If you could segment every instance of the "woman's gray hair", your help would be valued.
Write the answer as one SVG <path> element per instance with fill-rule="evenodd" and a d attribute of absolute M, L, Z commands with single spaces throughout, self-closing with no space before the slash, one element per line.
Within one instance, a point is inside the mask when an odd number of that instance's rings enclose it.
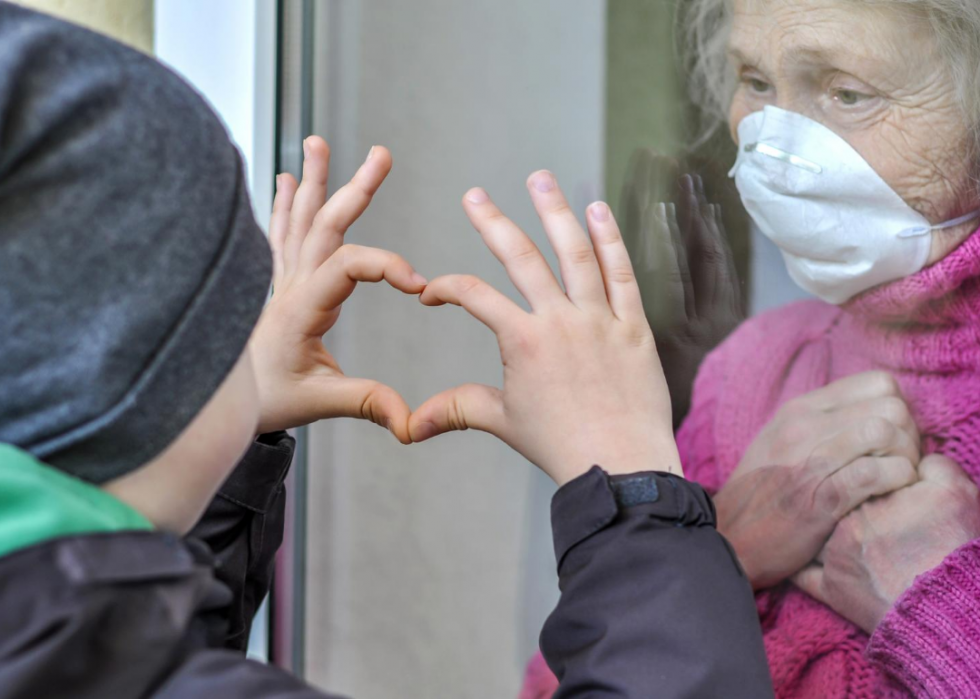
<path fill-rule="evenodd" d="M 736 85 L 736 77 L 728 65 L 726 50 L 732 23 L 732 0 L 689 0 L 681 17 L 684 30 L 685 61 L 692 99 L 702 112 L 706 121 L 702 140 L 706 140 L 720 125 L 726 122 L 729 107 Z M 975 133 L 976 141 L 980 145 L 980 0 L 840 0 L 889 9 L 916 11 L 926 18 L 934 29 L 940 49 L 958 89 L 961 102 Z"/>

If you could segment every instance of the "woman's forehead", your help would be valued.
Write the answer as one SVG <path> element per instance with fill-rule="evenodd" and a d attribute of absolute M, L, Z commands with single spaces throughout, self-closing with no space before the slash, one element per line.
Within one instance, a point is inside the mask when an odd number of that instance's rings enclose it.
<path fill-rule="evenodd" d="M 934 40 L 928 22 L 916 14 L 880 6 L 869 6 L 855 0 L 734 0 L 734 19 L 729 41 L 729 53 L 746 63 L 756 65 L 791 62 L 826 63 L 861 63 L 868 69 L 880 68 L 884 70 L 908 59 L 907 47 L 915 45 L 920 61 Z"/>

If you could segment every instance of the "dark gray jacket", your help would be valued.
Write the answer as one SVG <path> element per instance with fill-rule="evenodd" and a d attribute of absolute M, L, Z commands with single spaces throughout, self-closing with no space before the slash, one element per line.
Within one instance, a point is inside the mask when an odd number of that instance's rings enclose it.
<path fill-rule="evenodd" d="M 142 697 L 185 699 L 322 699 L 327 696 L 276 667 L 244 659 L 243 651 L 252 617 L 269 588 L 274 556 L 283 536 L 284 480 L 294 447 L 292 439 L 281 432 L 258 439 L 187 540 L 154 531 L 63 537 L 0 557 L 0 699 L 124 699 Z M 558 491 L 551 508 L 562 595 L 541 635 L 541 649 L 562 683 L 556 698 L 765 698 L 773 695 L 751 590 L 729 546 L 714 528 L 714 510 L 704 490 L 680 478 L 656 474 L 611 478 L 597 467 Z"/>

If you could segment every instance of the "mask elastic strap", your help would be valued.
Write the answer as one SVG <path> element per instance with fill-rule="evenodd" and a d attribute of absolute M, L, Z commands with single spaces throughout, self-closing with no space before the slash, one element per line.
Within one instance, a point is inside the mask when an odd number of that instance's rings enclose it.
<path fill-rule="evenodd" d="M 945 223 L 939 224 L 932 227 L 932 230 L 941 230 L 955 227 L 980 218 L 980 209 L 979 209 L 970 213 Z"/>
<path fill-rule="evenodd" d="M 980 218 L 980 209 L 946 222 L 932 226 L 920 226 L 906 229 L 900 233 L 898 237 L 905 238 L 916 237 L 934 231 L 950 229 Z"/>

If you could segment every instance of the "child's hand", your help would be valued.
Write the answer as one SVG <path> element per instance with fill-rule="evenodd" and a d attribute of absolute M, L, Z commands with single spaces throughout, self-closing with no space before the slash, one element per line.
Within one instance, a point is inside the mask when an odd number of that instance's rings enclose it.
<path fill-rule="evenodd" d="M 390 429 L 401 442 L 408 443 L 409 408 L 398 392 L 376 381 L 346 377 L 321 340 L 335 323 L 343 304 L 359 281 L 384 281 L 407 294 L 419 294 L 427 283 L 404 259 L 388 251 L 343 244 L 345 231 L 363 213 L 390 170 L 392 160 L 387 149 L 376 146 L 351 181 L 326 201 L 329 155 L 328 145 L 318 137 L 309 137 L 304 144 L 305 159 L 301 186 L 289 174 L 279 175 L 270 228 L 270 241 L 274 257 L 274 293 L 258 324 L 250 344 L 257 377 L 261 407 L 260 433 L 304 425 L 325 417 L 351 417 L 367 419 Z"/>
<path fill-rule="evenodd" d="M 625 244 L 606 204 L 596 204 L 588 209 L 589 235 L 582 229 L 551 174 L 539 171 L 528 180 L 532 199 L 559 259 L 564 290 L 533 242 L 498 210 L 482 189 L 471 190 L 463 200 L 467 215 L 531 307 L 530 314 L 478 278 L 455 275 L 440 277 L 427 286 L 420 300 L 430 307 L 449 303 L 461 306 L 496 333 L 504 367 L 503 390 L 471 383 L 429 398 L 410 418 L 410 435 L 417 442 L 447 431 L 474 428 L 496 435 L 545 471 L 561 485 L 599 464 L 610 474 L 660 470 L 682 474 L 672 433 L 670 399 Z"/>

